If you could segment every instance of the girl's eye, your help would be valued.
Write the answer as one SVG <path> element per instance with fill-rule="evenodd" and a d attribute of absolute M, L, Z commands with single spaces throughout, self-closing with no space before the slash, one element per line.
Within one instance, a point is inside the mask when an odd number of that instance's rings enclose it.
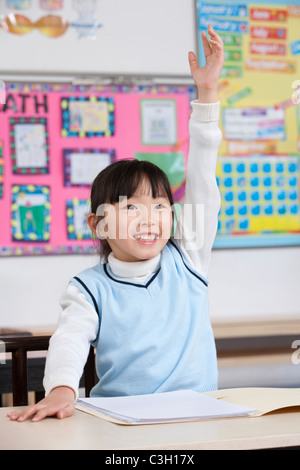
<path fill-rule="evenodd" d="M 130 205 L 127 205 L 127 209 L 130 210 L 137 210 L 137 207 L 132 204 L 128 204 Z"/>
<path fill-rule="evenodd" d="M 155 206 L 157 207 L 155 208 L 160 209 L 165 209 L 168 207 L 164 204 L 159 204 Z"/>

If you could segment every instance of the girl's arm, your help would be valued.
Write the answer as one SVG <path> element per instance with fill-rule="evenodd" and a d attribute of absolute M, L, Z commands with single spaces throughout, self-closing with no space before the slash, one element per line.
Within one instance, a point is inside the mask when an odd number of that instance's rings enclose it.
<path fill-rule="evenodd" d="M 207 278 L 213 243 L 216 235 L 218 216 L 220 205 L 220 195 L 215 176 L 218 149 L 221 141 L 221 132 L 218 126 L 217 118 L 219 111 L 219 104 L 204 105 L 192 102 L 193 110 L 190 122 L 190 145 L 187 169 L 185 195 L 175 235 L 176 239 L 188 262 L 196 268 L 198 272 Z M 208 114 L 208 120 L 204 121 L 203 114 Z"/>
<path fill-rule="evenodd" d="M 178 243 L 188 260 L 203 276 L 207 277 L 211 254 L 211 251 L 217 228 L 218 213 L 220 208 L 220 194 L 217 186 L 215 174 L 218 150 L 222 135 L 218 125 L 220 103 L 217 100 L 217 91 L 218 81 L 223 65 L 223 44 L 221 39 L 214 31 L 210 25 L 208 31 L 212 48 L 209 44 L 204 32 L 202 32 L 202 39 L 206 61 L 206 66 L 199 68 L 195 55 L 191 51 L 188 56 L 192 75 L 198 88 L 198 101 L 192 102 L 193 110 L 190 121 L 190 145 L 187 169 L 185 196 L 175 235 Z"/>
<path fill-rule="evenodd" d="M 59 324 L 57 329 L 51 339 L 47 356 L 44 381 L 45 393 L 46 397 L 37 404 L 13 412 L 8 415 L 11 420 L 18 421 L 24 421 L 30 417 L 34 421 L 38 421 L 47 416 L 56 416 L 59 418 L 64 418 L 70 416 L 74 413 L 76 399 L 78 395 L 78 386 L 89 351 L 90 343 L 94 341 L 97 336 L 99 323 L 98 315 L 82 293 L 78 290 L 76 286 L 69 284 L 61 300 L 63 310 L 59 320 Z"/>
<path fill-rule="evenodd" d="M 44 385 L 46 397 L 54 388 L 61 386 L 67 386 L 73 389 L 77 398 L 78 390 L 78 385 L 89 353 L 90 345 L 97 337 L 99 325 L 99 319 L 95 310 L 88 301 L 83 293 L 81 293 L 75 285 L 70 283 L 67 288 L 61 299 L 62 312 L 60 316 L 58 327 L 50 341 L 45 370 Z"/>

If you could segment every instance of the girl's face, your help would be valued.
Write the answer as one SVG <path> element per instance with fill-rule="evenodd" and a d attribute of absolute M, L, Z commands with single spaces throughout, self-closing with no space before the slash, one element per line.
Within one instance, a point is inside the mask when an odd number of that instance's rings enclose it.
<path fill-rule="evenodd" d="M 92 231 L 100 238 L 106 238 L 115 257 L 122 261 L 132 262 L 150 259 L 154 257 L 163 249 L 170 237 L 172 228 L 172 208 L 168 198 L 164 195 L 153 198 L 149 185 L 144 180 L 138 190 L 131 198 L 121 197 L 118 203 L 110 204 L 105 204 L 97 213 L 97 217 L 93 214 L 88 215 L 88 223 Z M 104 216 L 99 223 L 98 216 Z"/>

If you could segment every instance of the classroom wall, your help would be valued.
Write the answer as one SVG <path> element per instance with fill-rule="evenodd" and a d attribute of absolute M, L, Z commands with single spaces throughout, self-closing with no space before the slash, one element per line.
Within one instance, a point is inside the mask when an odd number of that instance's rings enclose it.
<path fill-rule="evenodd" d="M 275 249 L 265 249 L 213 250 L 210 273 L 210 305 L 212 322 L 242 322 L 252 320 L 274 320 L 295 319 L 299 318 L 299 307 L 300 303 L 299 282 L 300 248 L 285 248 Z M 55 325 L 60 313 L 59 299 L 69 279 L 84 268 L 92 266 L 98 261 L 96 255 L 72 255 L 68 256 L 51 256 L 0 258 L 1 313 L 1 327 L 32 327 L 42 330 Z"/>
<path fill-rule="evenodd" d="M 74 36 L 59 40 L 60 52 L 57 57 L 53 40 L 43 37 L 35 30 L 29 38 L 7 36 L 1 31 L 1 41 L 6 41 L 7 51 L 0 70 L 0 75 L 8 71 L 20 74 L 21 78 L 33 69 L 37 72 L 50 72 L 59 76 L 59 66 L 62 72 L 77 75 L 83 71 L 100 73 L 102 65 L 104 73 L 133 73 L 179 75 L 186 75 L 188 71 L 186 56 L 187 51 L 196 47 L 195 9 L 194 0 L 120 0 L 102 0 L 100 9 L 105 27 L 95 40 L 83 39 L 79 41 Z M 284 319 L 299 318 L 300 295 L 299 282 L 300 247 L 281 247 L 283 248 L 219 249 L 213 251 L 210 274 L 210 295 L 211 315 L 213 322 Z M 32 327 L 42 330 L 55 325 L 60 312 L 59 299 L 70 277 L 97 262 L 97 257 L 93 255 L 70 255 L 66 256 L 48 256 L 0 258 L 1 327 Z M 91 41 L 89 46 L 90 56 L 83 53 L 87 41 Z M 35 47 L 36 53 L 29 57 L 30 46 Z M 111 45 L 111 54 L 106 47 L 107 43 Z"/>

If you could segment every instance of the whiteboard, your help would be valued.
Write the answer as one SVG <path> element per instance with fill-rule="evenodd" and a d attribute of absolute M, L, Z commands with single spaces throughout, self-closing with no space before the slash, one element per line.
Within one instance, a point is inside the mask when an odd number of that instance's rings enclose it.
<path fill-rule="evenodd" d="M 72 24 L 78 24 L 79 17 L 71 0 L 64 0 L 63 9 L 49 12 L 40 8 L 39 0 L 31 0 L 30 8 L 23 10 L 10 10 L 4 1 L 0 1 L 0 13 L 3 19 L 12 13 L 23 15 L 35 23 L 48 14 L 57 15 L 68 21 L 71 25 L 62 36 L 56 38 L 46 37 L 36 26 L 27 34 L 18 35 L 0 29 L 0 48 L 6 52 L 1 57 L 0 73 L 37 74 L 67 74 L 78 75 L 97 74 L 169 75 L 173 76 L 190 75 L 187 56 L 189 50 L 196 50 L 195 0 L 97 0 L 94 18 L 97 24 L 101 24 L 94 37 L 78 37 L 78 31 Z"/>

